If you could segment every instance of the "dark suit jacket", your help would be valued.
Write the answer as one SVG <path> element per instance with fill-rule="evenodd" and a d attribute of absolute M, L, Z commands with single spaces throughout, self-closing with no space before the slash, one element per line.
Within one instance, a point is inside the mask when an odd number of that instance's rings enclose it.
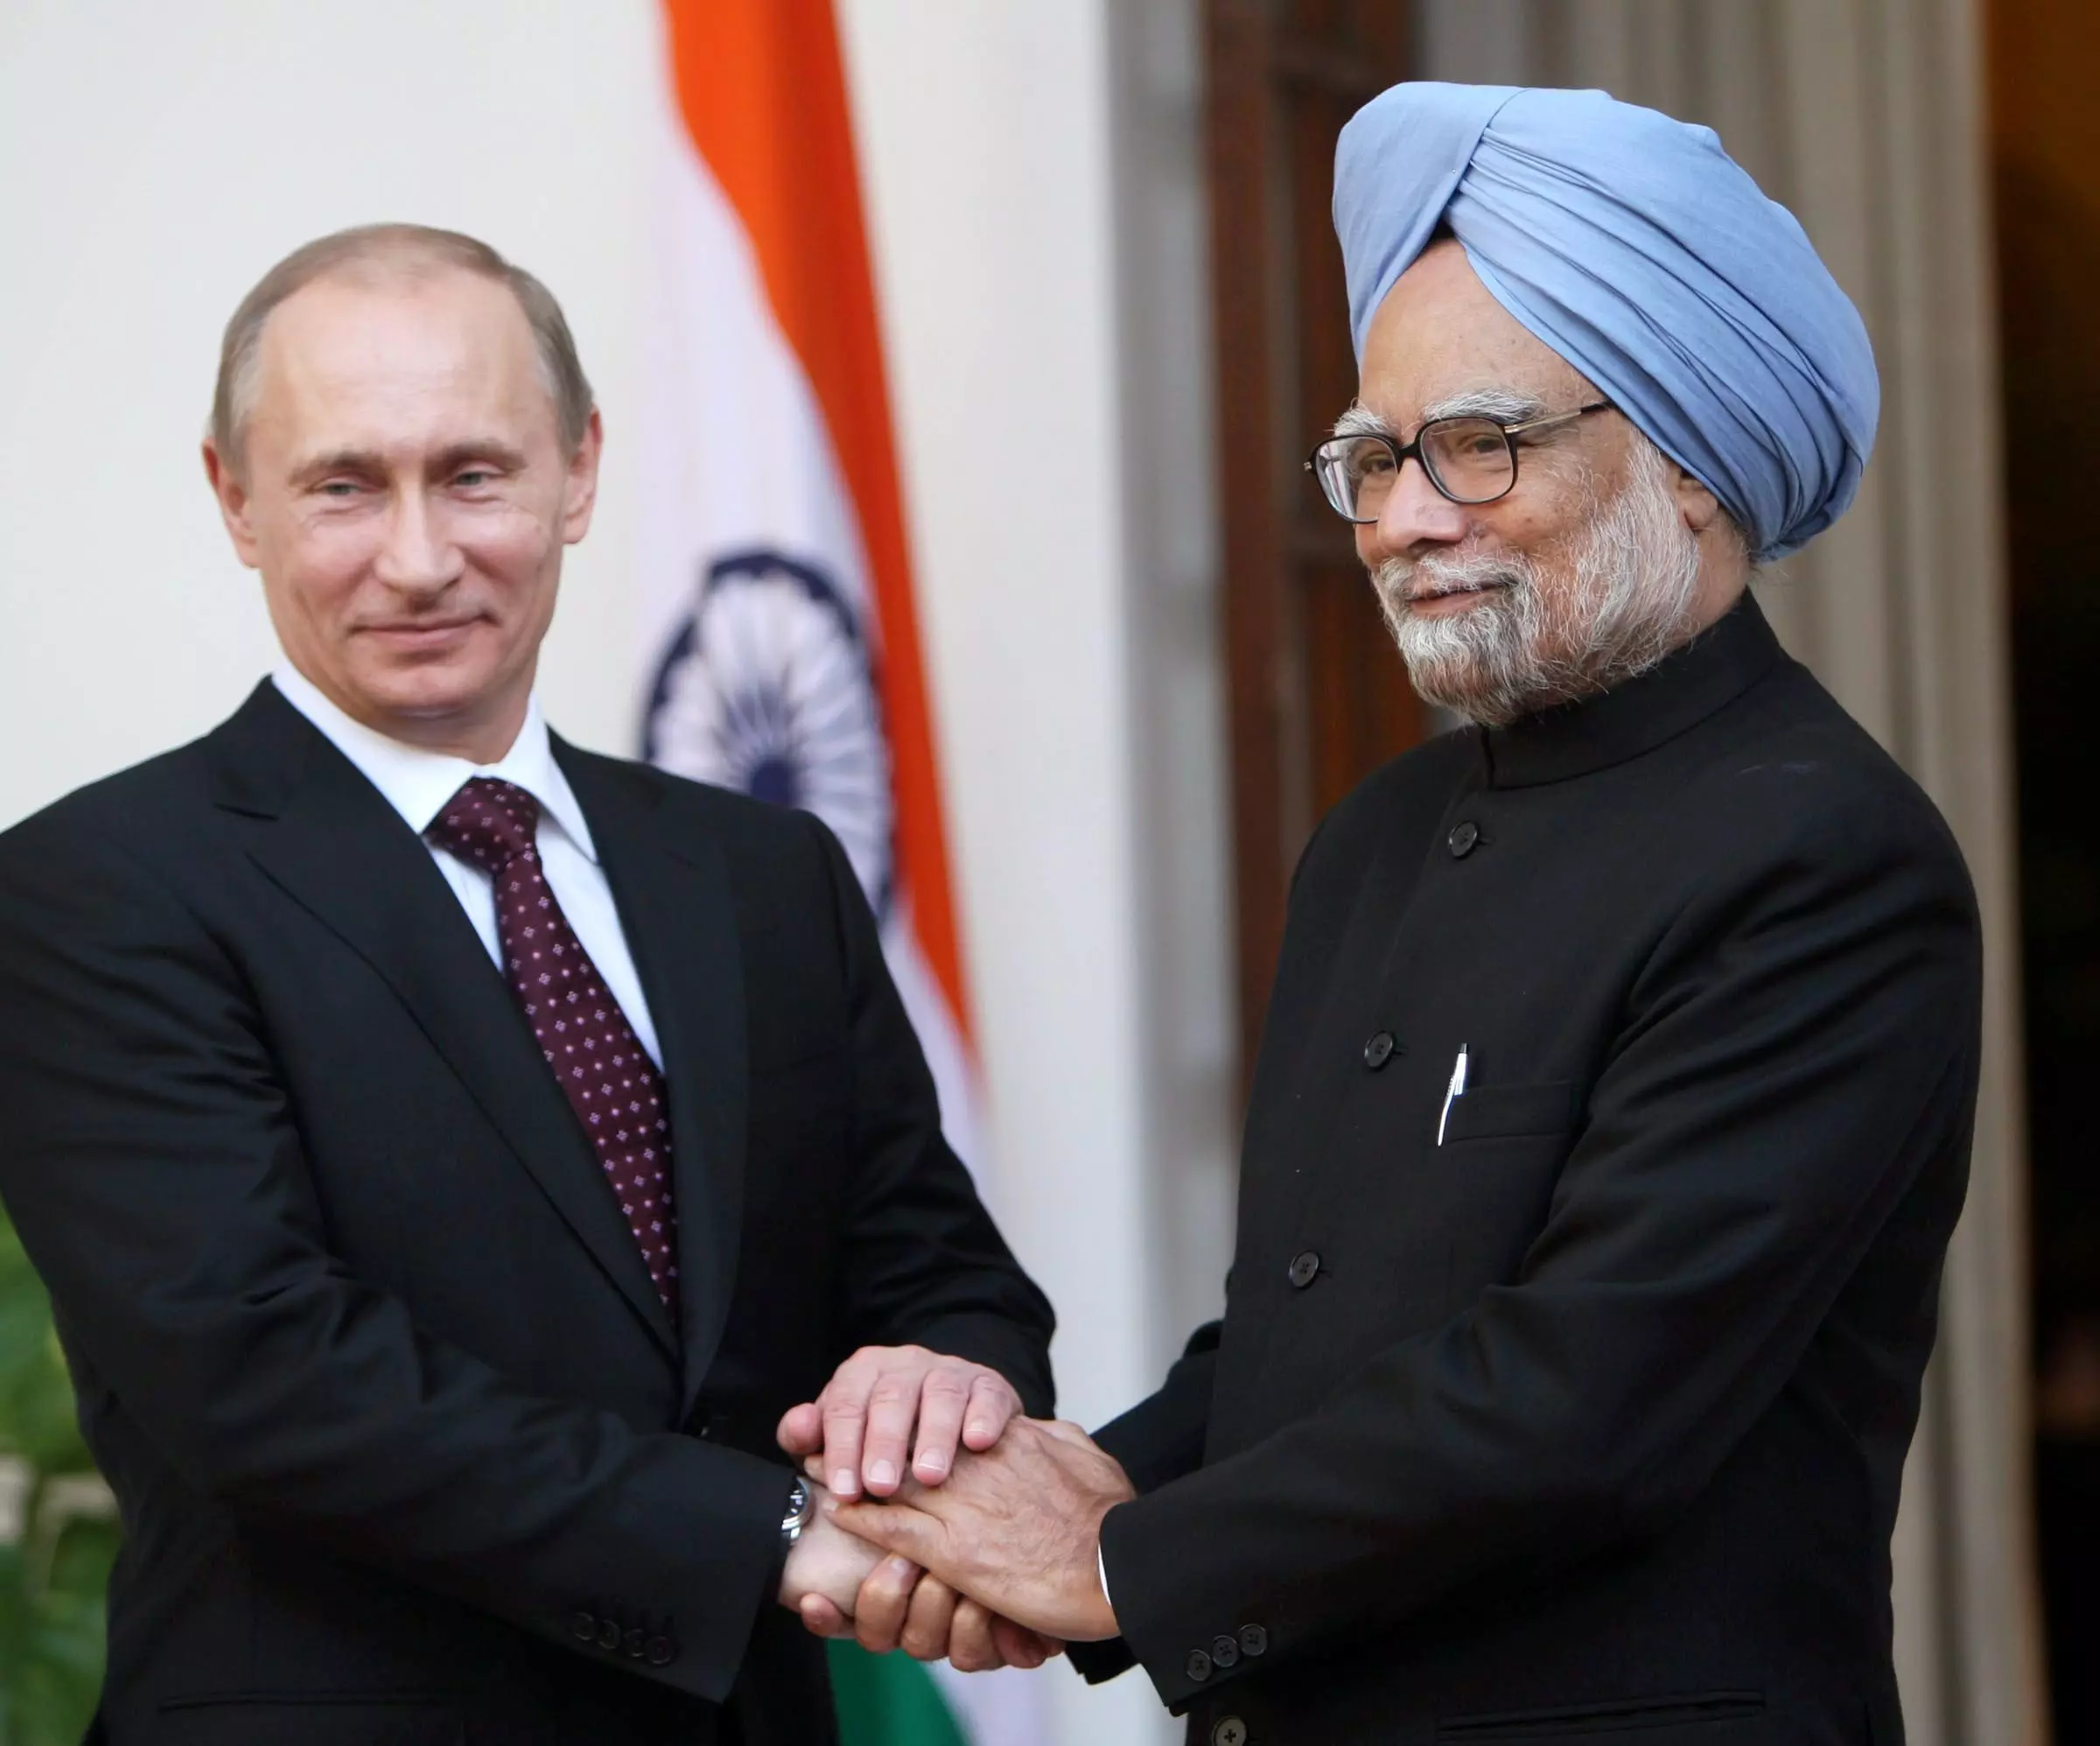
<path fill-rule="evenodd" d="M 1223 1322 L 1200 1334 L 1164 1390 L 1102 1434 L 1144 1494 L 1106 1518 L 1105 1569 L 1125 1639 L 1075 1658 L 1097 1678 L 1137 1658 L 1198 1739 L 1276 1742 L 1576 1741 L 1586 1746 L 1899 1742 L 1891 1658 L 1889 1536 L 1934 1324 L 1942 1254 L 1964 1196 L 1979 1043 L 1978 927 L 1962 859 L 1930 803 L 1778 645 L 1752 603 L 1658 669 L 1599 699 L 1502 730 L 1442 737 L 1376 773 L 1325 821 L 1299 871 L 1247 1119 L 1237 1245 Z M 1439 1110 L 1461 1045 L 1471 1078 L 1437 1145 Z"/>
<path fill-rule="evenodd" d="M 354 768 L 267 685 L 209 738 L 77 793 L 0 838 L 0 1190 L 53 1295 L 88 1439 L 121 1504 L 127 1541 L 113 1581 L 103 1725 L 113 1742 L 819 1742 L 834 1728 L 821 1648 L 771 1596 L 790 1476 L 772 1441 L 774 1422 L 858 1344 L 917 1342 L 996 1365 L 1038 1413 L 1049 1406 L 1048 1305 L 1012 1259 L 940 1133 L 934 1090 L 849 864 L 816 819 L 559 745 L 556 753 L 590 822 L 662 1042 L 675 1142 L 684 1325 L 672 1328 L 578 1125 L 471 925 L 423 845 Z"/>

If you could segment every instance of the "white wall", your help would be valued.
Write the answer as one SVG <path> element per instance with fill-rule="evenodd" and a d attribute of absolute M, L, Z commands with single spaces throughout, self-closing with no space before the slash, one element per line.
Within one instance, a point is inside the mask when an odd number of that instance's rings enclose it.
<path fill-rule="evenodd" d="M 1198 181 L 1187 0 L 1151 12 L 1176 28 L 1148 49 L 1157 80 L 1117 82 L 1109 0 L 843 0 L 989 1108 L 995 1196 L 1016 1246 L 1058 1303 L 1064 1410 L 1096 1421 L 1144 1392 L 1186 1319 L 1214 1301 L 1230 1189 L 1222 789 L 1205 544 L 1142 537 L 1146 458 L 1130 453 L 1130 384 L 1145 376 L 1190 420 L 1202 420 L 1200 240 L 1186 193 Z M 602 508 L 590 541 L 572 555 L 542 684 L 553 719 L 584 744 L 630 749 L 639 666 L 632 573 L 636 508 L 623 452 L 644 361 L 629 341 L 647 235 L 642 92 L 656 76 L 656 14 L 647 0 L 368 0 L 352 12 L 253 0 L 8 0 L 0 22 L 0 827 L 92 777 L 202 731 L 231 710 L 272 656 L 255 583 L 228 553 L 195 459 L 221 323 L 248 284 L 290 246 L 346 223 L 399 217 L 469 229 L 540 273 L 564 301 L 604 407 L 610 438 Z M 1111 1744 L 1167 1737 L 1164 1714 L 1140 1679 L 1090 1693 L 1061 1671 L 1049 1676 L 1061 1738 Z M 1118 258 L 1118 228 L 1146 234 L 1114 173 L 1118 140 L 1132 144 L 1169 221 L 1159 255 L 1132 278 Z M 1134 127 L 1116 103 L 1159 103 Z"/>
<path fill-rule="evenodd" d="M 565 609 L 549 650 L 548 692 L 559 719 L 587 742 L 620 744 L 634 711 L 620 692 L 631 663 L 625 587 L 634 508 L 616 456 L 639 362 L 622 348 L 639 240 L 640 133 L 631 120 L 633 91 L 654 75 L 654 16 L 642 1 L 478 0 L 434 9 L 409 0 L 369 0 L 354 12 L 234 0 L 170 7 L 123 0 L 10 0 L 0 17 L 0 824 L 107 770 L 202 731 L 229 711 L 270 662 L 273 645 L 253 579 L 229 555 L 196 459 L 222 324 L 248 285 L 292 245 L 346 224 L 396 216 L 469 228 L 542 272 L 565 302 L 604 397 L 614 441 L 600 523 L 574 558 Z"/>
<path fill-rule="evenodd" d="M 1198 796 L 1191 829 L 1165 831 L 1143 784 L 1149 635 L 1131 536 L 1133 459 L 1124 403 L 1128 317 L 1120 265 L 1108 4 L 1045 0 L 957 6 L 950 0 L 846 0 L 843 6 L 921 595 L 988 1095 L 994 1194 L 1004 1225 L 1058 1308 L 1060 1411 L 1093 1425 L 1150 1392 L 1187 1301 L 1158 1187 L 1195 1168 L 1211 1192 L 1192 1191 L 1199 1231 L 1215 1232 L 1230 1175 L 1215 1135 L 1225 1076 L 1197 1034 L 1186 1061 L 1157 1048 L 1155 894 L 1178 863 L 1163 855 L 1162 836 L 1201 857 L 1223 830 Z M 1132 1742 L 1177 1737 L 1140 1675 L 1090 1691 L 1067 1675 L 1051 1683 L 1060 1741 Z M 1196 926 L 1222 910 L 1223 861 L 1214 853 L 1181 895 Z M 1205 717 L 1194 732 L 1196 784 L 1214 781 L 1199 761 L 1219 736 Z M 1224 1261 L 1214 1242 L 1194 1266 L 1214 1299 Z M 1222 986 L 1222 924 L 1210 930 Z"/>

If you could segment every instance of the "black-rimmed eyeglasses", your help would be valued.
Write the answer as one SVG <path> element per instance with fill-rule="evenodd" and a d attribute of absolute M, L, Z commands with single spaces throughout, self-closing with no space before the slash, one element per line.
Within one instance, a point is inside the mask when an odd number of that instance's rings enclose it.
<path fill-rule="evenodd" d="M 1508 424 L 1479 414 L 1431 419 L 1404 446 L 1390 435 L 1372 431 L 1340 435 L 1321 442 L 1304 465 L 1317 479 L 1329 504 L 1345 519 L 1362 525 L 1376 522 L 1406 459 L 1417 459 L 1434 489 L 1454 503 L 1477 505 L 1496 501 L 1514 489 L 1518 473 L 1518 438 L 1572 422 L 1591 412 L 1610 410 L 1611 403 L 1600 401 L 1564 413 Z"/>

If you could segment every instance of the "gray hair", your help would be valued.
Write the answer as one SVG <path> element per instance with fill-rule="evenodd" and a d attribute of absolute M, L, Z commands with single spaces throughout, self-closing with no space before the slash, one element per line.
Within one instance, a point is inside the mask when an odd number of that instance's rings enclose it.
<path fill-rule="evenodd" d="M 451 268 L 504 284 L 515 297 L 531 330 L 546 386 L 554 402 L 563 452 L 573 456 L 584 439 L 596 403 L 559 303 L 538 278 L 510 263 L 491 246 L 461 233 L 408 223 L 383 223 L 344 229 L 308 242 L 275 264 L 243 298 L 224 330 L 209 429 L 215 447 L 236 473 L 240 469 L 246 420 L 254 405 L 261 339 L 270 314 L 296 292 L 322 277 L 368 270 L 412 274 Z"/>
<path fill-rule="evenodd" d="M 1566 542 L 1554 571 L 1522 551 L 1434 552 L 1417 558 L 1390 557 L 1372 571 L 1380 605 L 1417 690 L 1425 698 L 1478 724 L 1500 726 L 1539 710 L 1606 691 L 1652 668 L 1689 636 L 1704 568 L 1698 538 L 1683 522 L 1674 491 L 1677 468 L 1642 436 L 1629 452 L 1627 481 Z M 1410 592 L 1418 576 L 1446 588 L 1493 588 L 1456 618 L 1426 617 L 1413 610 Z"/>

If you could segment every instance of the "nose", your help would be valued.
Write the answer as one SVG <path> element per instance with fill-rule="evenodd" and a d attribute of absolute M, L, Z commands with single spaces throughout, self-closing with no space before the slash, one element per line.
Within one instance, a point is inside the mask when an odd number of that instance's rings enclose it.
<path fill-rule="evenodd" d="M 1400 468 L 1385 499 L 1376 522 L 1358 527 L 1360 554 L 1372 564 L 1391 557 L 1406 556 L 1424 543 L 1453 544 L 1464 539 L 1471 524 L 1469 509 L 1447 499 L 1431 483 L 1418 459 L 1410 457 Z"/>
<path fill-rule="evenodd" d="M 439 593 L 458 578 L 463 568 L 463 556 L 456 543 L 447 536 L 424 490 L 411 487 L 396 494 L 388 527 L 374 567 L 378 578 L 389 587 L 403 593 L 426 595 Z"/>

